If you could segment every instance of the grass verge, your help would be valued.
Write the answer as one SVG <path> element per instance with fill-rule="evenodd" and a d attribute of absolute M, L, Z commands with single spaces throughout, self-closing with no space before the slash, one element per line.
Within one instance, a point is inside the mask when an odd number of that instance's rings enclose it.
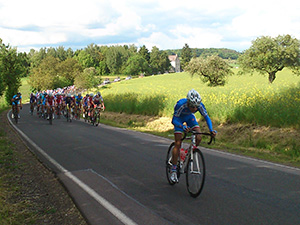
<path fill-rule="evenodd" d="M 35 220 L 34 221 L 35 216 L 33 213 L 27 210 L 28 206 L 28 202 L 24 201 L 14 201 L 17 197 L 19 188 L 18 184 L 15 179 L 15 170 L 21 166 L 16 160 L 16 156 L 13 151 L 14 145 L 9 141 L 3 128 L 0 128 L 0 206 L 0 224 L 34 224 Z"/>
<path fill-rule="evenodd" d="M 247 124 L 220 124 L 213 127 L 218 131 L 215 144 L 214 142 L 211 146 L 205 144 L 205 139 L 203 145 L 208 148 L 212 148 L 237 154 L 248 156 L 255 158 L 278 163 L 300 168 L 300 143 L 296 140 L 300 140 L 300 135 L 299 130 L 292 128 L 277 128 Z M 105 124 L 149 133 L 169 138 L 173 141 L 173 127 L 171 123 L 171 118 L 165 117 L 159 117 L 136 115 L 132 115 L 123 113 L 106 112 L 102 113 L 101 122 Z M 207 130 L 205 121 L 198 121 L 204 132 Z"/>
<path fill-rule="evenodd" d="M 52 172 L 47 169 L 27 148 L 12 129 L 9 126 L 6 119 L 6 113 L 0 108 L 0 194 L 0 225 L 21 224 L 86 224 L 67 192 Z"/>

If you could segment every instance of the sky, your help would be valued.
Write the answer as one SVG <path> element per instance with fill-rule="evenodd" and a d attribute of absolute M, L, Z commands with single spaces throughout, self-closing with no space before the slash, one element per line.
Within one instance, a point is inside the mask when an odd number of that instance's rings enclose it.
<path fill-rule="evenodd" d="M 75 50 L 84 48 L 93 43 L 99 45 L 135 45 L 139 47 L 145 45 L 150 52 L 154 45 L 161 50 L 172 49 L 182 49 L 184 45 L 188 44 L 190 48 L 227 48 L 242 52 L 250 47 L 252 41 L 261 36 L 269 36 L 274 37 L 289 34 L 294 38 L 300 39 L 300 1 L 290 0 L 243 0 L 150 0 L 30 0 L 0 0 L 0 37 L 4 43 L 17 48 L 19 52 L 27 52 L 31 49 L 39 49 L 45 47 L 57 47 L 61 46 Z"/>

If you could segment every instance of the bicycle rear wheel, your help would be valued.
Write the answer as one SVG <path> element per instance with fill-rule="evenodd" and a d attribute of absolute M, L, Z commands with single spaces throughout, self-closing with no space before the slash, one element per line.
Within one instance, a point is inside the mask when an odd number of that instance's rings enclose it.
<path fill-rule="evenodd" d="M 175 183 L 171 180 L 172 164 L 172 152 L 175 145 L 174 141 L 169 147 L 167 154 L 166 161 L 166 173 L 167 179 L 170 185 L 174 185 Z M 177 165 L 177 176 L 178 180 L 180 176 L 179 168 L 179 165 Z M 179 160 L 178 161 L 179 163 Z"/>
<path fill-rule="evenodd" d="M 199 149 L 194 149 L 193 152 L 193 159 L 192 161 L 192 157 L 189 157 L 187 166 L 186 175 L 186 181 L 187 189 L 190 195 L 195 198 L 199 196 L 204 186 L 205 178 L 205 164 L 204 157 L 202 153 Z"/>

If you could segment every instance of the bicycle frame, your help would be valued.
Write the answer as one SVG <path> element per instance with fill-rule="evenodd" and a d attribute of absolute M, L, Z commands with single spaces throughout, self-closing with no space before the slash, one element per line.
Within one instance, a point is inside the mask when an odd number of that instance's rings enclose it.
<path fill-rule="evenodd" d="M 180 172 L 183 174 L 189 160 L 190 157 L 191 159 L 191 167 L 194 168 L 193 166 L 194 160 L 194 154 L 190 154 L 196 149 L 197 149 L 196 142 L 196 135 L 206 135 L 211 137 L 209 142 L 207 143 L 210 144 L 211 144 L 214 139 L 214 137 L 209 133 L 199 133 L 192 131 L 189 133 L 193 134 L 189 137 L 187 137 L 187 133 L 185 133 L 184 138 L 183 136 L 182 141 L 185 140 L 191 140 L 191 143 L 189 144 L 188 151 L 184 160 L 183 163 L 180 163 Z M 200 171 L 199 165 L 198 158 L 196 158 L 196 163 L 197 167 L 197 171 L 195 171 L 193 170 L 192 169 L 192 173 L 197 174 L 199 174 L 199 172 L 196 172 L 199 171 Z M 181 146 L 182 148 L 182 143 Z"/>

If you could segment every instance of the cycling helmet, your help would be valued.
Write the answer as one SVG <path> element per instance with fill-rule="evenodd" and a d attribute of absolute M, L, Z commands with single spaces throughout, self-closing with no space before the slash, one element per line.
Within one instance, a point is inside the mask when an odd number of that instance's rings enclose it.
<path fill-rule="evenodd" d="M 195 107 L 199 107 L 202 100 L 200 94 L 195 90 L 193 89 L 189 91 L 187 95 L 187 99 L 190 106 Z"/>
<path fill-rule="evenodd" d="M 101 93 L 99 92 L 96 94 L 99 96 L 101 96 Z"/>
<path fill-rule="evenodd" d="M 71 94 L 69 93 L 68 92 L 67 97 L 71 97 Z"/>
<path fill-rule="evenodd" d="M 89 97 L 89 94 L 86 94 L 86 97 Z"/>
<path fill-rule="evenodd" d="M 18 91 L 17 95 L 21 95 L 20 91 L 19 93 Z"/>
<path fill-rule="evenodd" d="M 78 93 L 78 96 L 81 96 L 81 93 Z"/>
<path fill-rule="evenodd" d="M 90 93 L 90 96 L 93 97 L 95 95 L 92 93 Z"/>

